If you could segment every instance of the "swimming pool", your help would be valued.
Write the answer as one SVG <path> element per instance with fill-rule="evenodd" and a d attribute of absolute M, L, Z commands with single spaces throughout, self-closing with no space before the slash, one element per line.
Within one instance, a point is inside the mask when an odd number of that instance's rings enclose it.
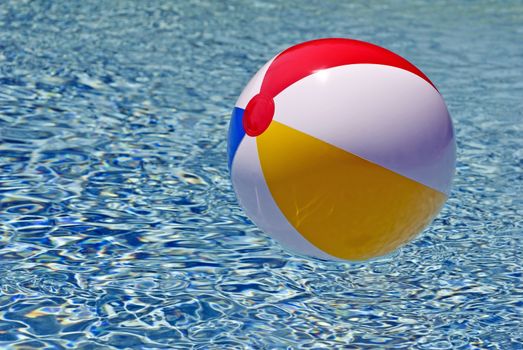
<path fill-rule="evenodd" d="M 353 4 L 341 2 L 264 2 L 86 1 L 82 2 L 12 1 L 0 3 L 0 348 L 257 349 L 308 348 L 475 349 L 523 349 L 522 185 L 523 147 L 523 5 L 518 1 L 426 4 L 422 2 Z M 442 93 L 453 117 L 458 143 L 457 173 L 451 198 L 433 225 L 414 241 L 392 255 L 364 264 L 336 264 L 289 254 L 259 230 L 246 218 L 236 201 L 228 176 L 225 144 L 229 118 L 234 102 L 247 80 L 268 58 L 294 43 L 321 37 L 349 37 L 374 42 L 406 57 L 426 73 Z"/>

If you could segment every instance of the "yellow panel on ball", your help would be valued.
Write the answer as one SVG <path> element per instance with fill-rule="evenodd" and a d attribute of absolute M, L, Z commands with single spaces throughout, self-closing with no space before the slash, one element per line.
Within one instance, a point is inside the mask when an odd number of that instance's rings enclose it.
<path fill-rule="evenodd" d="M 267 130 L 257 138 L 259 156 L 265 179 L 275 201 L 284 215 L 299 233 L 315 246 L 327 253 L 338 258 L 352 260 L 363 260 L 389 253 L 413 238 L 436 216 L 446 199 L 444 194 L 424 185 L 327 143 L 277 122 L 273 121 Z"/>

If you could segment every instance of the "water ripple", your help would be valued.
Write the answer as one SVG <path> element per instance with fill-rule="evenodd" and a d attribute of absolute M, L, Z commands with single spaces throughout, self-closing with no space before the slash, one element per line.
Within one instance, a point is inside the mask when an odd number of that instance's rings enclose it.
<path fill-rule="evenodd" d="M 9 1 L 0 4 L 0 277 L 0 347 L 11 349 L 331 349 L 343 348 L 438 349 L 523 349 L 523 270 L 522 265 L 523 169 L 522 117 L 523 47 L 514 43 L 523 33 L 523 8 L 518 1 L 506 1 L 502 6 L 483 1 L 468 3 L 379 2 L 369 5 L 338 2 L 172 2 L 159 0 L 151 2 L 77 2 Z M 347 36 L 375 42 L 406 56 L 430 76 L 445 98 L 455 121 L 458 144 L 457 176 L 452 195 L 439 218 L 423 235 L 397 252 L 369 263 L 340 264 L 291 255 L 251 224 L 238 205 L 228 177 L 225 140 L 231 106 L 253 72 L 279 50 L 297 42 L 325 36 Z"/>

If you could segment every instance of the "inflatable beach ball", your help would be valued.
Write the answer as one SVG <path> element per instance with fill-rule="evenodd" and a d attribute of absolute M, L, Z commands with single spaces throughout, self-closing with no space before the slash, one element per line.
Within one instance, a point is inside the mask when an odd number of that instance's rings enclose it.
<path fill-rule="evenodd" d="M 296 45 L 277 55 L 261 68 L 243 90 L 233 111 L 228 138 L 228 158 L 233 186 L 239 201 L 246 213 L 258 227 L 288 248 L 299 253 L 326 259 L 363 260 L 386 254 L 412 239 L 426 227 L 437 214 L 448 196 L 455 165 L 455 142 L 451 119 L 441 95 L 433 84 L 420 70 L 403 58 L 383 48 L 369 43 L 346 39 L 321 39 Z"/>

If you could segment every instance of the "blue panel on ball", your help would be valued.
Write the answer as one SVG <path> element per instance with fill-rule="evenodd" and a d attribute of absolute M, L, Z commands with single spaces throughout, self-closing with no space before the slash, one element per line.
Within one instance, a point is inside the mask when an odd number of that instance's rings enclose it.
<path fill-rule="evenodd" d="M 228 162 L 229 170 L 231 170 L 233 160 L 236 152 L 245 134 L 242 121 L 243 119 L 244 109 L 239 108 L 235 107 L 233 110 L 228 134 Z"/>

